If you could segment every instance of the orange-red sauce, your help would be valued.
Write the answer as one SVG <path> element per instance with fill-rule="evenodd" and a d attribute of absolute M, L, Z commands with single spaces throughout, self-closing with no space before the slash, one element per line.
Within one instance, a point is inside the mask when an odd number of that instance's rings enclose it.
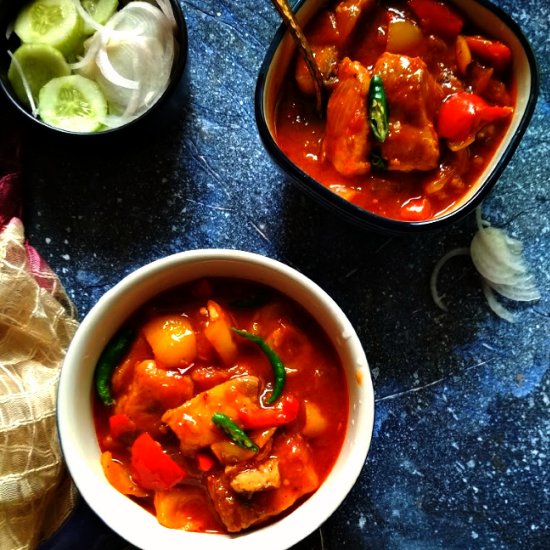
<path fill-rule="evenodd" d="M 290 394 L 300 402 L 298 417 L 289 424 L 278 427 L 273 442 L 289 437 L 301 437 L 311 454 L 313 467 L 320 483 L 326 478 L 336 460 L 344 440 L 347 422 L 348 392 L 343 368 L 329 339 L 314 319 L 298 304 L 273 289 L 239 280 L 219 278 L 210 278 L 187 284 L 156 298 L 140 310 L 128 323 L 136 329 L 136 337 L 128 353 L 115 370 L 112 381 L 115 406 L 107 407 L 94 396 L 94 408 L 97 436 L 102 452 L 110 452 L 114 461 L 122 465 L 130 478 L 134 477 L 131 458 L 132 443 L 146 430 L 171 458 L 186 471 L 187 477 L 169 491 L 187 490 L 190 496 L 183 501 L 177 511 L 169 514 L 169 526 L 178 525 L 187 518 L 189 530 L 219 533 L 228 532 L 216 511 L 207 487 L 209 476 L 220 474 L 225 469 L 207 447 L 195 452 L 182 452 L 178 437 L 161 419 L 165 409 L 180 406 L 171 396 L 174 389 L 162 390 L 164 402 L 148 390 L 147 382 L 140 388 L 140 398 L 131 406 L 125 405 L 124 412 L 137 424 L 137 428 L 122 436 L 114 436 L 109 429 L 109 417 L 121 411 L 120 407 L 135 381 L 136 364 L 155 357 L 142 329 L 151 319 L 168 314 L 183 316 L 190 322 L 196 337 L 197 356 L 189 363 L 183 361 L 176 367 L 168 368 L 157 360 L 156 364 L 162 371 L 186 377 L 185 384 L 192 384 L 192 395 L 196 395 L 234 377 L 250 375 L 259 377 L 261 391 L 269 392 L 273 385 L 274 371 L 269 361 L 259 347 L 235 335 L 233 339 L 238 349 L 238 354 L 231 364 L 224 363 L 203 332 L 209 321 L 207 305 L 212 299 L 222 308 L 233 326 L 257 333 L 267 340 L 289 368 L 282 397 Z M 317 404 L 327 425 L 319 436 L 302 437 L 305 421 L 305 401 Z M 155 491 L 145 489 L 146 494 L 129 497 L 155 515 Z M 268 489 L 267 496 L 257 498 L 259 509 L 268 511 L 274 499 Z M 197 454 L 206 454 L 213 463 L 207 472 L 201 470 Z M 305 495 L 281 514 L 287 513 L 309 495 Z M 248 506 L 246 497 L 236 495 L 237 500 L 242 497 L 243 506 Z M 263 523 L 276 519 L 268 515 Z"/>
<path fill-rule="evenodd" d="M 428 171 L 413 170 L 409 172 L 373 169 L 367 175 L 343 176 L 322 153 L 322 144 L 325 136 L 326 120 L 318 115 L 315 108 L 315 98 L 298 90 L 295 78 L 296 60 L 291 66 L 280 96 L 276 114 L 276 140 L 284 153 L 305 172 L 324 185 L 351 202 L 367 210 L 385 217 L 417 221 L 441 216 L 451 209 L 469 190 L 492 157 L 509 124 L 509 119 L 493 123 L 483 129 L 472 144 L 458 152 L 449 151 L 446 140 L 440 139 L 440 161 L 437 167 Z M 443 88 L 443 98 L 458 91 L 475 91 L 492 105 L 513 106 L 514 100 L 509 76 L 510 68 L 493 72 L 488 84 L 484 83 L 491 68 L 485 61 L 475 57 L 464 75 L 458 68 L 455 46 L 456 37 L 444 37 L 424 32 L 422 41 L 403 52 L 408 56 L 422 58 L 437 82 Z M 349 42 L 341 51 L 340 58 L 347 56 L 372 71 L 374 64 L 387 47 L 388 23 L 394 17 L 412 20 L 421 28 L 421 24 L 406 2 L 397 0 L 378 2 L 360 21 Z M 314 46 L 330 44 L 334 28 L 327 24 L 327 14 L 340 2 L 333 2 L 328 12 L 324 11 L 317 15 L 306 28 L 306 34 Z M 473 23 L 457 12 L 465 21 L 460 35 L 474 36 L 480 33 Z M 452 166 L 455 172 L 452 177 L 445 178 L 445 166 Z M 437 109 L 434 124 L 437 128 Z"/>

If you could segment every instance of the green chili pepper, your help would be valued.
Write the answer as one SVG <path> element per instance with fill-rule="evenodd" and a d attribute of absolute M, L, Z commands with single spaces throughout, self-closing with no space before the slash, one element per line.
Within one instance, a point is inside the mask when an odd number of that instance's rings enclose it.
<path fill-rule="evenodd" d="M 212 422 L 220 428 L 234 443 L 243 448 L 254 452 L 258 452 L 259 448 L 250 438 L 231 418 L 224 414 L 219 412 L 215 412 L 212 417 Z"/>
<path fill-rule="evenodd" d="M 368 114 L 370 126 L 375 137 L 378 141 L 382 142 L 386 139 L 388 132 L 389 110 L 386 95 L 381 77 L 378 75 L 374 75 L 370 82 L 368 96 Z"/>
<path fill-rule="evenodd" d="M 110 384 L 112 373 L 117 365 L 129 348 L 134 338 L 134 330 L 129 327 L 125 327 L 118 332 L 109 342 L 101 354 L 97 363 L 95 371 L 95 384 L 97 393 L 102 402 L 107 406 L 114 404 L 114 400 L 111 393 Z"/>
<path fill-rule="evenodd" d="M 266 404 L 273 404 L 280 396 L 284 387 L 286 376 L 285 368 L 283 363 L 276 353 L 261 337 L 248 332 L 249 331 L 233 328 L 232 330 L 241 336 L 258 345 L 270 361 L 274 375 L 274 387 L 270 397 L 266 400 Z"/>

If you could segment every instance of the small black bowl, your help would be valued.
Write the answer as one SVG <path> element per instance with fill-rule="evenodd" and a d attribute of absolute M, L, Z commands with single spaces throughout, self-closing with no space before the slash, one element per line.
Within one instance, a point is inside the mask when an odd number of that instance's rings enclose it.
<path fill-rule="evenodd" d="M 21 9 L 30 0 L 0 0 L 0 88 L 15 109 L 30 127 L 46 134 L 64 139 L 73 136 L 86 136 L 90 138 L 103 136 L 111 138 L 121 133 L 126 134 L 144 126 L 144 122 L 151 122 L 162 116 L 165 110 L 170 110 L 184 79 L 188 49 L 188 39 L 186 23 L 182 7 L 177 0 L 169 0 L 175 18 L 177 29 L 175 33 L 176 47 L 170 80 L 166 89 L 162 95 L 150 108 L 137 118 L 121 126 L 93 132 L 74 132 L 52 126 L 46 123 L 32 114 L 29 108 L 20 101 L 15 94 L 7 75 L 11 60 L 7 50 L 15 51 L 20 44 L 19 38 L 13 32 L 8 36 L 7 30 L 12 25 Z M 129 3 L 120 1 L 121 6 Z"/>
<path fill-rule="evenodd" d="M 518 25 L 504 12 L 486 0 L 452 1 L 480 30 L 505 43 L 511 48 L 513 56 L 513 80 L 516 84 L 516 101 L 515 110 L 510 126 L 490 162 L 466 196 L 448 212 L 441 216 L 423 221 L 404 221 L 386 218 L 368 211 L 344 199 L 306 173 L 285 155 L 277 143 L 276 114 L 279 92 L 287 77 L 296 47 L 284 24 L 277 31 L 269 47 L 258 76 L 255 95 L 255 113 L 259 133 L 266 149 L 285 174 L 300 188 L 319 202 L 360 227 L 379 232 L 394 234 L 415 234 L 423 231 L 441 229 L 471 213 L 493 187 L 514 153 L 531 119 L 538 95 L 538 71 L 534 55 L 528 42 Z M 296 18 L 303 29 L 317 12 L 326 6 L 326 0 L 301 0 L 296 9 Z"/>

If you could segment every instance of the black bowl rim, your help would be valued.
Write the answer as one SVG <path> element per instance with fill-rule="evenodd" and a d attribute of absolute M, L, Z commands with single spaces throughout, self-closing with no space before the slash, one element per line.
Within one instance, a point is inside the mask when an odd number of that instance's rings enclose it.
<path fill-rule="evenodd" d="M 525 52 L 531 74 L 531 88 L 525 109 L 517 129 L 500 158 L 484 183 L 468 201 L 448 214 L 437 218 L 417 222 L 392 219 L 377 215 L 342 198 L 307 174 L 284 155 L 272 136 L 267 125 L 263 99 L 267 74 L 275 53 L 287 30 L 285 24 L 281 24 L 269 46 L 259 71 L 255 92 L 255 114 L 256 122 L 262 142 L 270 155 L 301 189 L 327 207 L 336 209 L 338 213 L 356 225 L 364 228 L 384 231 L 395 234 L 409 234 L 435 230 L 459 220 L 469 214 L 493 188 L 516 150 L 533 116 L 539 92 L 539 72 L 536 58 L 529 42 L 518 24 L 508 14 L 488 0 L 475 0 L 478 4 L 492 12 L 515 34 Z M 307 2 L 312 0 L 300 0 L 295 7 L 295 13 Z"/>
<path fill-rule="evenodd" d="M 40 119 L 33 116 L 31 112 L 15 97 L 10 84 L 7 78 L 7 74 L 0 73 L 0 87 L 10 103 L 32 123 L 40 127 L 41 129 L 50 131 L 60 135 L 71 136 L 91 136 L 95 138 L 102 136 L 108 136 L 125 131 L 139 124 L 145 119 L 149 119 L 164 103 L 170 96 L 175 88 L 177 87 L 186 67 L 188 54 L 188 33 L 186 21 L 183 8 L 181 4 L 178 0 L 169 0 L 172 7 L 178 30 L 178 39 L 179 48 L 175 63 L 172 68 L 172 74 L 167 88 L 155 103 L 139 117 L 119 127 L 93 132 L 75 132 L 49 125 Z"/>

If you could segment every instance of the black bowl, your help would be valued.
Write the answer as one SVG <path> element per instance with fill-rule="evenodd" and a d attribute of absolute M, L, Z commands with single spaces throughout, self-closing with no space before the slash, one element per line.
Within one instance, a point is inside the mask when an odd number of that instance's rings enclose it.
<path fill-rule="evenodd" d="M 260 136 L 268 152 L 286 175 L 301 189 L 319 202 L 358 226 L 375 231 L 394 234 L 411 234 L 445 227 L 469 214 L 492 189 L 517 148 L 533 114 L 538 94 L 538 73 L 534 55 L 528 42 L 518 25 L 503 11 L 485 0 L 450 0 L 474 22 L 480 30 L 505 43 L 513 50 L 513 80 L 516 84 L 517 97 L 515 111 L 508 130 L 490 162 L 463 200 L 450 211 L 439 217 L 422 221 L 403 221 L 382 217 L 353 204 L 336 194 L 307 174 L 289 159 L 277 144 L 275 115 L 279 92 L 288 72 L 296 47 L 284 24 L 279 28 L 269 47 L 259 73 L 255 95 L 255 108 L 256 120 Z M 296 9 L 296 18 L 303 29 L 319 10 L 326 6 L 326 0 L 301 0 Z"/>
<path fill-rule="evenodd" d="M 175 34 L 176 42 L 176 50 L 169 83 L 163 94 L 150 108 L 137 118 L 121 126 L 94 132 L 74 132 L 51 126 L 33 115 L 28 107 L 21 102 L 15 94 L 7 75 L 11 60 L 7 50 L 15 51 L 20 44 L 18 37 L 13 33 L 8 37 L 6 32 L 15 19 L 21 8 L 30 0 L 0 0 L 0 87 L 16 111 L 20 114 L 30 127 L 46 132 L 50 136 L 54 135 L 63 139 L 70 136 L 86 136 L 90 137 L 109 136 L 123 132 L 133 131 L 137 128 L 142 128 L 144 121 L 150 122 L 171 108 L 184 78 L 187 58 L 188 46 L 187 28 L 183 11 L 180 3 L 176 0 L 169 0 L 176 21 L 177 29 Z M 121 5 L 128 3 L 120 1 Z"/>

